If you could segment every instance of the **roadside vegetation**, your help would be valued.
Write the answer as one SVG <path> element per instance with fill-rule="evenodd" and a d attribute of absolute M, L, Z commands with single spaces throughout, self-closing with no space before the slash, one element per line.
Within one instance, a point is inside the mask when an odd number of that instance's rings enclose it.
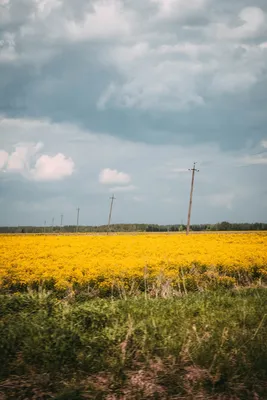
<path fill-rule="evenodd" d="M 153 298 L 144 294 L 123 299 L 117 298 L 95 298 L 87 292 L 73 294 L 42 290 L 28 290 L 23 293 L 2 292 L 0 296 L 0 377 L 0 400 L 50 399 L 65 400 L 93 399 L 267 399 L 267 289 L 263 288 L 220 290 L 191 293 L 177 297 Z"/>

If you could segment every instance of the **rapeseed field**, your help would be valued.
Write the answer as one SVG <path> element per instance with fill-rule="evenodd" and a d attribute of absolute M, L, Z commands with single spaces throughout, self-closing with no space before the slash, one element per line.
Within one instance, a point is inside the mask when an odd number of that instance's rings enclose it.
<path fill-rule="evenodd" d="M 164 284 L 173 290 L 182 291 L 203 289 L 221 286 L 226 287 L 264 283 L 267 278 L 267 233 L 246 233 L 230 234 L 205 233 L 200 235 L 167 234 L 123 235 L 109 236 L 57 235 L 1 235 L 0 240 L 0 282 L 3 287 L 41 285 L 61 289 L 77 287 L 93 287 L 100 290 L 112 290 L 116 288 L 148 290 L 158 293 L 159 288 Z"/>

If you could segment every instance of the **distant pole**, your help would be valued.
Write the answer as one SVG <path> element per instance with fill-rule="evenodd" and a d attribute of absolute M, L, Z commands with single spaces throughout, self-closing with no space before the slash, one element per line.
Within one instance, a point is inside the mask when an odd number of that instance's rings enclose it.
<path fill-rule="evenodd" d="M 63 223 L 63 214 L 61 214 L 61 229 L 62 231 Z"/>
<path fill-rule="evenodd" d="M 46 219 L 44 222 L 44 229 L 43 230 L 45 234 L 46 226 Z"/>
<path fill-rule="evenodd" d="M 108 222 L 108 226 L 107 235 L 109 232 L 110 228 L 110 224 L 112 215 L 113 203 L 115 199 L 114 195 L 114 193 L 110 199 L 111 199 L 110 209 Z"/>
<path fill-rule="evenodd" d="M 80 209 L 78 206 L 77 211 L 77 219 L 76 232 L 78 232 L 79 226 L 79 217 Z"/>
<path fill-rule="evenodd" d="M 192 203 L 193 194 L 194 184 L 195 172 L 199 172 L 200 171 L 195 168 L 196 163 L 194 162 L 193 168 L 188 170 L 193 172 L 192 173 L 191 188 L 190 194 L 189 207 L 188 214 L 187 229 L 186 233 L 188 236 L 190 229 L 190 221 L 191 217 Z"/>
<path fill-rule="evenodd" d="M 54 222 L 54 216 L 52 219 L 52 230 L 53 232 Z"/>

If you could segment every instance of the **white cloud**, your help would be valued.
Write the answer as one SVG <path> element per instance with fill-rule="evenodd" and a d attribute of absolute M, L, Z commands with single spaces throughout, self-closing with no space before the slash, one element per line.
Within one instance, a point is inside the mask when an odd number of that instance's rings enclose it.
<path fill-rule="evenodd" d="M 110 83 L 108 87 L 106 89 L 101 95 L 97 102 L 97 107 L 101 110 L 105 109 L 106 105 L 108 104 L 110 100 L 116 93 L 117 89 L 115 84 L 114 83 Z"/>
<path fill-rule="evenodd" d="M 4 169 L 5 172 L 14 173 L 18 173 L 25 177 L 25 178 L 40 181 L 47 180 L 52 181 L 61 179 L 72 174 L 74 170 L 74 163 L 71 158 L 67 158 L 62 154 L 60 153 L 54 156 L 42 155 L 39 154 L 41 149 L 43 148 L 43 144 L 39 142 L 40 143 L 34 144 L 30 143 L 26 144 L 20 144 L 16 145 L 15 150 L 9 154 L 9 153 L 3 150 L 0 151 L 0 169 Z"/>
<path fill-rule="evenodd" d="M 120 192 L 129 192 L 133 191 L 137 189 L 137 187 L 133 185 L 130 185 L 126 186 L 118 186 L 110 188 L 109 187 L 109 191 L 113 193 Z"/>
<path fill-rule="evenodd" d="M 126 184 L 130 182 L 131 181 L 131 177 L 126 173 L 117 171 L 116 169 L 112 170 L 113 169 L 106 168 L 101 171 L 99 177 L 99 182 L 103 184 Z"/>
<path fill-rule="evenodd" d="M 261 144 L 263 148 L 267 148 L 267 140 L 263 140 L 261 143 Z"/>
<path fill-rule="evenodd" d="M 27 161 L 27 148 L 23 147 L 17 147 L 15 151 L 11 154 L 8 160 L 8 162 L 7 169 L 10 171 L 15 170 L 19 171 L 23 171 L 26 165 L 25 165 Z"/>
<path fill-rule="evenodd" d="M 147 31 L 143 31 L 132 40 L 115 45 L 106 50 L 102 55 L 105 65 L 110 65 L 118 71 L 120 78 L 110 82 L 99 98 L 97 103 L 99 108 L 131 108 L 156 111 L 173 111 L 201 107 L 206 104 L 205 94 L 217 97 L 224 93 L 241 93 L 252 88 L 265 74 L 266 59 L 264 45 L 250 44 L 243 43 L 243 39 L 263 36 L 266 28 L 266 16 L 260 8 L 252 7 L 242 9 L 239 15 L 231 15 L 231 19 L 224 23 L 214 24 L 208 23 L 203 28 L 195 27 L 200 34 L 200 41 L 194 37 L 184 40 L 186 25 L 183 19 L 177 23 L 177 31 L 170 23 L 170 30 L 164 26 L 164 33 L 160 36 L 152 30 L 153 24 L 148 25 Z M 151 0 L 158 8 L 162 15 L 181 16 L 202 9 L 208 11 L 209 1 L 195 0 Z M 236 17 L 236 27 L 232 28 L 229 23 Z M 154 22 L 154 27 L 159 22 Z"/>
<path fill-rule="evenodd" d="M 8 62 L 12 62 L 16 61 L 17 57 L 17 55 L 15 47 L 15 35 L 8 32 L 7 32 L 5 33 L 4 33 L 3 37 L 0 41 L 0 63 Z"/>
<path fill-rule="evenodd" d="M 161 54 L 167 55 L 174 54 L 184 54 L 192 57 L 196 57 L 205 54 L 209 54 L 214 50 L 212 45 L 202 44 L 197 43 L 183 42 L 185 43 L 181 43 L 173 45 L 163 45 L 159 46 L 156 50 L 156 53 Z"/>
<path fill-rule="evenodd" d="M 42 143 L 37 143 L 36 145 L 34 144 L 20 144 L 15 147 L 15 151 L 10 154 L 8 158 L 7 167 L 7 171 L 22 172 L 24 172 L 28 170 L 31 159 L 42 147 Z"/>
<path fill-rule="evenodd" d="M 36 15 L 40 18 L 47 18 L 51 12 L 61 7 L 62 3 L 62 1 L 58 0 L 35 0 L 36 2 Z"/>
<path fill-rule="evenodd" d="M 128 10 L 124 6 L 123 1 L 119 0 L 96 0 L 90 4 L 83 2 L 69 2 L 62 0 L 26 0 L 27 4 L 16 7 L 12 7 L 8 5 L 2 9 L 3 13 L 2 21 L 13 30 L 13 24 L 17 23 L 19 27 L 14 37 L 16 41 L 5 40 L 6 35 L 14 35 L 4 31 L 4 36 L 0 34 L 0 39 L 3 38 L 4 42 L 0 44 L 0 63 L 7 63 L 19 65 L 31 65 L 37 68 L 53 60 L 53 58 L 63 51 L 62 44 L 75 44 L 77 42 L 96 40 L 116 40 L 121 37 L 125 38 L 131 31 L 133 21 L 134 13 Z M 40 38 L 36 43 L 36 37 Z"/>
<path fill-rule="evenodd" d="M 114 67 L 119 70 L 122 74 L 126 76 L 129 74 L 129 70 L 136 69 L 136 63 L 145 62 L 148 56 L 150 56 L 157 53 L 154 49 L 150 48 L 148 43 L 144 41 L 140 41 L 133 44 L 134 45 L 126 44 L 122 45 L 118 44 L 106 49 L 102 56 L 105 63 Z"/>
<path fill-rule="evenodd" d="M 246 156 L 239 161 L 244 165 L 267 165 L 267 155 L 265 154 L 257 154 L 255 155 L 250 155 Z"/>
<path fill-rule="evenodd" d="M 222 93 L 233 93 L 238 92 L 249 89 L 252 86 L 257 82 L 257 77 L 251 72 L 235 72 L 223 73 L 224 72 L 216 74 L 212 82 L 212 88 Z"/>
<path fill-rule="evenodd" d="M 116 0 L 112 0 L 107 2 L 102 1 L 96 2 L 93 6 L 94 12 L 86 14 L 82 22 L 77 22 L 74 20 L 66 22 L 66 32 L 71 40 L 79 41 L 88 39 L 103 38 L 109 38 L 113 36 L 127 35 L 130 31 L 130 24 L 120 2 Z"/>
<path fill-rule="evenodd" d="M 250 89 L 260 80 L 264 78 L 266 61 L 262 50 L 257 46 L 243 44 L 239 44 L 233 41 L 233 44 L 224 45 L 224 51 L 221 53 L 219 45 L 217 48 L 217 61 L 214 65 L 213 70 L 210 75 L 211 84 L 209 89 L 210 93 L 217 96 L 221 93 L 236 93 L 238 94 Z"/>
<path fill-rule="evenodd" d="M 9 156 L 7 152 L 3 150 L 0 150 L 0 170 L 2 170 L 6 165 L 8 159 L 8 155 Z"/>
<path fill-rule="evenodd" d="M 198 11 L 204 8 L 207 3 L 207 0 L 151 0 L 152 3 L 156 3 L 158 5 L 159 11 L 159 17 L 166 18 L 178 18 L 196 11 Z"/>
<path fill-rule="evenodd" d="M 239 40 L 248 38 L 252 38 L 260 35 L 261 32 L 265 25 L 266 18 L 265 14 L 261 8 L 255 7 L 246 7 L 240 12 L 239 17 L 239 26 L 235 27 L 236 28 L 231 28 L 226 25 L 220 24 L 217 27 L 217 34 L 218 38 L 223 39 L 235 39 Z"/>
<path fill-rule="evenodd" d="M 159 111 L 169 110 L 186 109 L 193 106 L 199 106 L 204 104 L 204 100 L 197 92 L 197 76 L 205 72 L 205 67 L 200 63 L 193 63 L 186 61 L 164 61 L 156 63 L 151 57 L 147 63 L 133 64 L 128 68 L 126 82 L 121 85 L 111 84 L 100 98 L 98 103 L 102 108 L 107 105 L 111 106 L 113 105 L 128 108 L 139 108 L 145 110 L 161 110 Z"/>
<path fill-rule="evenodd" d="M 262 75 L 266 64 L 266 15 L 259 7 L 244 8 L 239 14 L 234 15 L 230 7 L 223 11 L 218 7 L 210 7 L 212 0 L 150 0 L 150 2 L 125 2 L 121 0 L 96 0 L 92 2 L 53 0 L 27 0 L 28 8 L 23 7 L 22 24 L 16 34 L 6 31 L 0 52 L 0 62 L 32 65 L 37 69 L 49 61 L 54 67 L 53 58 L 60 53 L 65 54 L 81 41 L 92 41 L 94 45 L 94 58 L 91 57 L 91 49 L 87 51 L 82 50 L 82 57 L 77 47 L 77 58 L 81 57 L 85 70 L 94 64 L 96 73 L 100 64 L 99 73 L 105 75 L 106 86 L 100 96 L 97 90 L 91 91 L 99 97 L 93 99 L 100 108 L 131 108 L 156 111 L 174 111 L 203 106 L 211 99 L 206 94 L 217 97 L 222 93 L 240 92 L 252 88 Z M 69 73 L 67 67 L 61 79 L 52 73 L 47 77 L 44 70 L 40 69 L 42 78 L 34 89 L 35 95 L 43 90 L 44 97 L 55 90 L 55 82 L 59 94 L 64 86 L 60 82 L 69 77 L 73 79 L 77 74 Z M 5 18 L 10 22 L 20 20 L 19 16 L 14 7 L 4 7 Z M 264 42 L 258 45 L 250 41 L 249 47 L 244 41 L 255 37 Z M 177 24 L 166 23 L 165 19 L 177 19 Z M 106 40 L 104 46 L 99 43 L 102 39 Z M 221 21 L 212 25 L 211 20 Z M 149 15 L 144 14 L 149 10 Z"/>
<path fill-rule="evenodd" d="M 64 178 L 73 174 L 74 170 L 74 164 L 73 160 L 60 153 L 56 154 L 58 155 L 52 156 L 44 155 L 40 156 L 37 160 L 34 168 L 30 172 L 33 179 L 39 181 L 49 181 L 60 180 Z"/>

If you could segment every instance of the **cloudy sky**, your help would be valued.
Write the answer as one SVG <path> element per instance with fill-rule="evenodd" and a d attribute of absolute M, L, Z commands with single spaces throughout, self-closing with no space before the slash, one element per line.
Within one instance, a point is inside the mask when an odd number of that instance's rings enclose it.
<path fill-rule="evenodd" d="M 51 224 L 52 217 L 58 225 L 62 213 L 66 224 L 74 224 L 79 206 L 81 224 L 105 224 L 108 218 L 110 195 L 115 194 L 113 222 L 181 223 L 186 221 L 191 176 L 189 170 L 195 160 L 200 171 L 196 177 L 193 205 L 192 223 L 211 223 L 223 220 L 236 221 L 267 221 L 267 0 L 24 0 L 0 0 L 0 225 Z"/>

